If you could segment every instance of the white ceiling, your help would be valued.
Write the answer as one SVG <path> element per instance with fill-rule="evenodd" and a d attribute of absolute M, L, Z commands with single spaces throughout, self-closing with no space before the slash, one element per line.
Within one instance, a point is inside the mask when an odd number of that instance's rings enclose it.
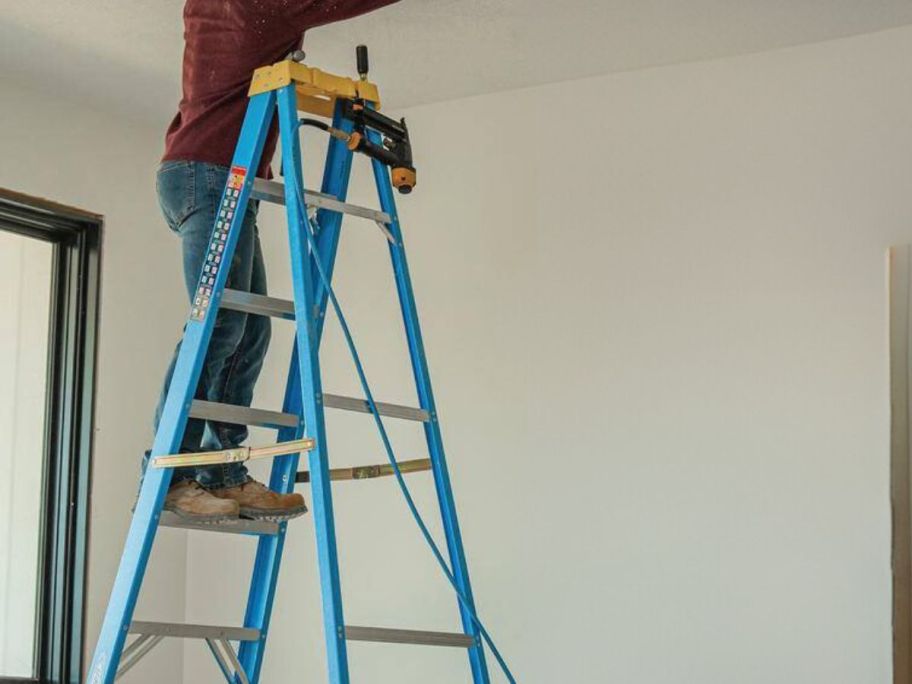
<path fill-rule="evenodd" d="M 857 34 L 912 23 L 912 0 L 403 0 L 399 4 L 347 23 L 314 30 L 307 39 L 308 62 L 329 70 L 353 73 L 353 46 L 361 41 L 371 46 L 373 74 L 389 107 L 404 106 L 642 67 L 734 55 Z M 51 94 L 62 90 L 163 123 L 173 114 L 178 96 L 182 41 L 181 0 L 0 0 L 0 66 L 4 75 L 36 81 Z"/>

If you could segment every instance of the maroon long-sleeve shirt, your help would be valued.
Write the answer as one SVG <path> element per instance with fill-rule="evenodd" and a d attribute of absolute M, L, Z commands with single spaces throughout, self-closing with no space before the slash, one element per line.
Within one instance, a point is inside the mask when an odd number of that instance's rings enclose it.
<path fill-rule="evenodd" d="M 398 0 L 186 0 L 184 11 L 185 39 L 182 81 L 183 93 L 178 112 L 167 130 L 164 160 L 186 160 L 207 162 L 226 166 L 230 164 L 247 106 L 247 92 L 254 69 L 283 60 L 290 52 L 301 47 L 303 33 L 308 29 L 353 17 L 393 3 Z M 276 144 L 277 131 L 274 125 L 267 139 L 258 175 L 266 177 Z"/>

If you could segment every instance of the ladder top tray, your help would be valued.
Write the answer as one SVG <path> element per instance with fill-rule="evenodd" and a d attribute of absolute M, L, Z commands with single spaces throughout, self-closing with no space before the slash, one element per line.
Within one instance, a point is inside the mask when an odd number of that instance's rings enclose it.
<path fill-rule="evenodd" d="M 373 104 L 378 110 L 380 106 L 379 92 L 376 85 L 370 81 L 355 79 L 326 72 L 289 59 L 255 70 L 251 82 L 248 95 L 252 96 L 287 86 L 294 82 L 296 88 L 298 109 L 304 111 L 327 117 L 332 117 L 336 99 L 340 98 L 353 99 L 360 98 Z"/>

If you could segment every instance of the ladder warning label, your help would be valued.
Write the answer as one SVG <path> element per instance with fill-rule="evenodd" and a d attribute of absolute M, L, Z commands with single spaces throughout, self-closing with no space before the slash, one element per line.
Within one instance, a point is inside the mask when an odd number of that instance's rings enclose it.
<path fill-rule="evenodd" d="M 233 225 L 240 194 L 246 180 L 247 168 L 233 165 L 230 170 L 225 190 L 216 220 L 208 250 L 204 262 L 201 276 L 194 294 L 190 316 L 191 320 L 202 321 L 205 317 L 211 301 L 216 279 L 223 262 L 224 251 L 229 233 Z"/>
<path fill-rule="evenodd" d="M 233 166 L 230 170 L 228 181 L 228 187 L 239 191 L 242 188 L 247 172 L 246 168 L 237 166 Z"/>

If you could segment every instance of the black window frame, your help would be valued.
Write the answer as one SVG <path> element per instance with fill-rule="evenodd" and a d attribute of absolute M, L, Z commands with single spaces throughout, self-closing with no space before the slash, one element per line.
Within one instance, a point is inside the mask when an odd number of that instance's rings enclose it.
<path fill-rule="evenodd" d="M 52 243 L 53 251 L 48 357 L 47 398 L 45 417 L 44 507 L 41 528 L 35 677 L 25 678 L 0 677 L 0 684 L 78 684 L 82 676 L 92 452 L 103 220 L 100 215 L 0 188 L 0 229 Z"/>

